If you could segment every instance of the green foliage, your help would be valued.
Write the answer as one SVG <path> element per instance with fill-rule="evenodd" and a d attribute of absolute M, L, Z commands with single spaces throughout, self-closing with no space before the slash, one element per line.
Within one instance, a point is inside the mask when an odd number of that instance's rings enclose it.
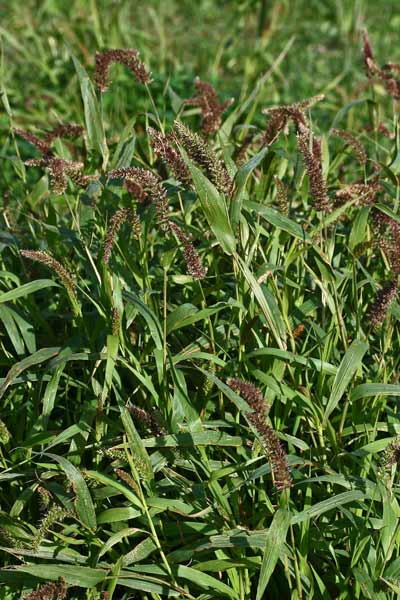
<path fill-rule="evenodd" d="M 0 405 L 0 598 L 37 597 L 46 581 L 72 598 L 158 598 L 305 599 L 396 598 L 400 589 L 398 376 L 400 355 L 400 307 L 396 299 L 400 262 L 398 148 L 398 100 L 390 98 L 381 78 L 367 79 L 362 63 L 361 29 L 367 23 L 378 65 L 397 60 L 390 52 L 400 17 L 395 3 L 226 1 L 223 12 L 216 1 L 145 3 L 80 1 L 35 3 L 29 0 L 22 6 L 12 3 L 2 24 L 1 92 L 5 111 L 2 117 L 2 212 L 0 218 Z M 236 97 L 218 132 L 207 137 L 206 158 L 173 137 L 174 120 L 201 134 L 201 107 L 183 103 L 194 94 L 192 81 L 197 73 L 214 84 L 220 101 Z M 112 66 L 110 89 L 101 94 L 93 82 L 95 50 L 134 46 L 152 71 L 153 82 L 143 85 L 121 65 Z M 260 108 L 299 101 L 322 91 L 327 98 L 300 117 L 294 110 L 271 144 L 264 144 L 268 118 Z M 84 123 L 83 138 L 57 137 L 32 167 L 24 164 L 41 150 L 13 130 L 19 127 L 43 140 L 58 123 Z M 316 169 L 327 183 L 330 211 L 317 211 L 309 190 Z M 350 132 L 365 148 L 368 159 L 362 166 L 345 140 L 330 134 L 335 126 Z M 276 477 L 277 447 L 287 459 L 294 485 L 281 489 Z M 134 209 L 139 221 L 122 220 L 110 236 L 110 219 L 121 208 Z M 169 150 L 163 156 L 148 136 L 148 127 L 157 128 Z M 229 386 L 230 377 L 254 383 L 242 397 Z M 295 138 L 302 126 L 309 135 L 309 153 L 303 153 Z M 29 261 L 19 252 L 26 249 L 57 260 Z M 276 180 L 284 183 L 288 201 L 282 212 Z M 74 303 L 59 277 L 66 272 L 73 287 Z M 209 178 L 213 163 L 220 178 L 218 191 Z M 372 194 L 368 201 L 357 191 L 353 184 L 366 186 Z M 108 265 L 103 261 L 105 240 L 112 248 Z M 179 179 L 182 163 L 192 184 Z M 378 36 L 384 14 L 385 36 Z M 275 455 L 267 445 L 276 439 Z M 55 175 L 63 185 L 54 190 Z"/>

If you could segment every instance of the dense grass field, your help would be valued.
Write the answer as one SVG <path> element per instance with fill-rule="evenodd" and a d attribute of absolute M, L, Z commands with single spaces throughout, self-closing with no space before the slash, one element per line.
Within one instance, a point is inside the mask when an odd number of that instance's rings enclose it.
<path fill-rule="evenodd" d="M 29 0 L 1 5 L 0 122 L 1 193 L 0 236 L 0 599 L 208 599 L 255 600 L 396 599 L 400 593 L 399 417 L 400 307 L 397 297 L 400 269 L 400 51 L 398 44 L 400 9 L 396 1 L 188 1 Z"/>

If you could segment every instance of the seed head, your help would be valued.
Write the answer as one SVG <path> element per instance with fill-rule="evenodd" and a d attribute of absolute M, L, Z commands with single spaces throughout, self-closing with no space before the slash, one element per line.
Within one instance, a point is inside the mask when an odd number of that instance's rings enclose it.
<path fill-rule="evenodd" d="M 46 533 L 55 523 L 63 521 L 66 517 L 70 515 L 70 512 L 58 506 L 54 505 L 46 514 L 42 520 L 39 527 L 36 535 L 32 543 L 33 549 L 37 550 L 41 544 Z"/>
<path fill-rule="evenodd" d="M 132 489 L 137 493 L 139 492 L 138 487 L 131 475 L 130 475 L 122 469 L 116 467 L 115 472 L 121 480 L 122 480 Z"/>
<path fill-rule="evenodd" d="M 372 214 L 376 244 L 380 249 L 384 251 L 387 256 L 390 265 L 395 279 L 400 273 L 400 224 L 392 218 L 378 210 L 374 210 Z"/>
<path fill-rule="evenodd" d="M 308 129 L 308 121 L 304 112 L 323 99 L 324 99 L 324 95 L 318 95 L 292 104 L 276 106 L 263 109 L 262 113 L 271 117 L 266 129 L 261 139 L 261 145 L 271 145 L 285 128 L 290 118 L 294 122 L 296 126 L 302 125 Z"/>
<path fill-rule="evenodd" d="M 244 398 L 253 410 L 251 413 L 247 413 L 246 417 L 258 433 L 264 444 L 271 467 L 274 484 L 278 490 L 289 489 L 292 485 L 292 480 L 286 454 L 280 441 L 273 430 L 266 422 L 267 406 L 261 392 L 257 387 L 250 383 L 239 379 L 231 378 L 226 382 L 230 387 Z"/>
<path fill-rule="evenodd" d="M 47 266 L 55 272 L 60 278 L 67 291 L 73 310 L 76 315 L 80 315 L 80 309 L 76 294 L 76 285 L 72 274 L 59 262 L 46 252 L 42 251 L 20 250 L 20 253 L 25 257 L 31 260 L 35 260 Z"/>
<path fill-rule="evenodd" d="M 2 419 L 0 419 L 0 444 L 7 444 L 11 438 L 11 435 L 6 425 Z"/>
<path fill-rule="evenodd" d="M 23 600 L 62 600 L 67 597 L 67 586 L 64 578 L 60 577 L 59 582 L 49 582 L 42 585 L 37 590 L 32 592 L 25 596 L 24 596 Z"/>
<path fill-rule="evenodd" d="M 298 127 L 297 140 L 300 151 L 302 153 L 304 160 L 310 183 L 310 190 L 316 208 L 325 212 L 331 211 L 331 206 L 327 191 L 327 187 L 322 175 L 321 154 L 321 149 L 320 142 L 315 137 L 311 140 L 311 133 L 309 129 L 300 123 L 298 123 Z M 310 141 L 312 142 L 310 146 Z"/>
<path fill-rule="evenodd" d="M 125 187 L 130 191 L 137 192 L 143 199 L 148 198 L 155 205 L 159 223 L 162 230 L 168 230 L 168 218 L 169 207 L 167 194 L 159 178 L 150 171 L 141 168 L 131 167 L 119 169 L 110 172 L 108 176 L 112 178 L 123 178 Z"/>
<path fill-rule="evenodd" d="M 374 56 L 371 44 L 369 38 L 367 29 L 363 29 L 363 52 L 364 62 L 368 77 L 369 76 L 371 76 L 370 68 L 369 65 L 369 61 L 374 61 Z"/>
<path fill-rule="evenodd" d="M 285 184 L 276 176 L 274 176 L 276 186 L 277 194 L 277 200 L 281 210 L 284 214 L 288 215 L 288 190 Z"/>
<path fill-rule="evenodd" d="M 400 66 L 395 63 L 387 63 L 383 68 L 379 68 L 375 61 L 372 48 L 368 36 L 367 30 L 364 30 L 363 35 L 363 53 L 367 74 L 369 78 L 376 77 L 382 82 L 390 96 L 391 96 L 396 100 L 400 100 L 400 81 L 394 78 L 392 74 L 400 71 Z"/>
<path fill-rule="evenodd" d="M 247 152 L 252 143 L 254 139 L 255 135 L 254 133 L 248 133 L 243 140 L 239 147 L 237 147 L 234 153 L 234 161 L 238 167 L 242 166 L 246 160 Z"/>
<path fill-rule="evenodd" d="M 135 421 L 139 422 L 149 429 L 153 436 L 157 437 L 165 434 L 164 429 L 160 425 L 159 420 L 156 415 L 155 411 L 150 412 L 146 410 L 135 405 L 129 405 L 128 409 Z"/>
<path fill-rule="evenodd" d="M 42 140 L 33 134 L 18 128 L 14 128 L 14 133 L 21 137 L 36 147 L 42 154 L 46 155 L 50 155 L 52 152 L 49 143 L 46 141 Z"/>
<path fill-rule="evenodd" d="M 86 184 L 96 178 L 93 176 L 84 176 L 81 172 L 84 166 L 82 162 L 69 161 L 64 159 L 48 156 L 40 159 L 31 159 L 24 162 L 28 166 L 36 166 L 48 169 L 50 176 L 50 185 L 54 192 L 59 195 L 63 193 L 67 186 L 67 175 L 78 185 L 88 185 Z"/>
<path fill-rule="evenodd" d="M 363 167 L 366 165 L 367 159 L 367 155 L 364 147 L 362 143 L 358 140 L 353 135 L 346 131 L 338 129 L 332 129 L 332 133 L 337 136 L 344 140 L 353 150 L 357 159 Z"/>
<path fill-rule="evenodd" d="M 103 259 L 106 264 L 108 264 L 113 246 L 119 230 L 124 223 L 130 219 L 135 238 L 140 227 L 140 222 L 135 212 L 129 208 L 122 208 L 113 215 L 110 220 L 110 224 L 107 231 L 104 249 Z"/>
<path fill-rule="evenodd" d="M 375 300 L 368 310 L 368 314 L 371 325 L 375 328 L 382 324 L 389 309 L 397 294 L 397 288 L 398 286 L 397 281 L 391 280 L 392 281 L 387 281 L 378 293 Z"/>
<path fill-rule="evenodd" d="M 390 468 L 394 465 L 400 465 L 400 438 L 398 437 L 389 444 L 386 449 L 384 455 L 384 464 L 386 468 Z"/>
<path fill-rule="evenodd" d="M 183 246 L 183 251 L 188 273 L 190 275 L 196 279 L 203 279 L 207 273 L 207 269 L 203 267 L 197 252 L 190 240 L 189 236 L 184 233 L 181 228 L 171 221 L 170 220 L 169 225 L 171 229 Z"/>
<path fill-rule="evenodd" d="M 68 292 L 75 295 L 75 282 L 73 277 L 69 271 L 59 262 L 50 255 L 44 251 L 22 250 L 20 252 L 23 256 L 32 260 L 35 260 L 44 264 L 58 274 L 62 282 L 68 291 Z"/>
<path fill-rule="evenodd" d="M 219 191 L 228 195 L 232 192 L 232 182 L 224 165 L 218 158 L 213 150 L 201 136 L 193 132 L 182 123 L 176 120 L 174 125 L 177 141 L 181 144 L 188 154 L 190 158 L 205 170 L 207 176 Z"/>
<path fill-rule="evenodd" d="M 65 124 L 60 124 L 47 133 L 45 137 L 45 142 L 50 145 L 54 139 L 59 138 L 64 138 L 66 137 L 74 139 L 83 135 L 84 131 L 83 127 L 79 125 L 71 123 Z"/>
<path fill-rule="evenodd" d="M 187 186 L 191 186 L 191 178 L 189 170 L 187 167 L 180 154 L 172 145 L 173 137 L 164 135 L 149 126 L 148 130 L 153 148 L 157 156 L 170 167 L 176 179 L 177 179 Z"/>
<path fill-rule="evenodd" d="M 222 103 L 220 103 L 216 92 L 212 85 L 206 82 L 202 82 L 198 77 L 195 80 L 195 86 L 198 92 L 197 95 L 184 101 L 185 105 L 199 106 L 201 110 L 203 132 L 207 135 L 214 133 L 220 128 L 222 115 L 232 103 L 234 99 L 230 99 Z"/>
<path fill-rule="evenodd" d="M 373 205 L 376 201 L 377 194 L 382 191 L 382 187 L 377 181 L 373 181 L 367 184 L 361 183 L 356 183 L 350 184 L 339 190 L 336 193 L 337 204 L 341 205 L 348 201 L 357 198 L 357 206 L 366 206 Z"/>
<path fill-rule="evenodd" d="M 109 85 L 109 68 L 112 63 L 118 63 L 127 67 L 135 77 L 137 81 L 143 84 L 150 83 L 150 74 L 143 63 L 139 60 L 139 52 L 134 49 L 111 49 L 100 52 L 96 52 L 95 81 L 96 85 L 100 90 L 102 92 L 106 91 Z"/>

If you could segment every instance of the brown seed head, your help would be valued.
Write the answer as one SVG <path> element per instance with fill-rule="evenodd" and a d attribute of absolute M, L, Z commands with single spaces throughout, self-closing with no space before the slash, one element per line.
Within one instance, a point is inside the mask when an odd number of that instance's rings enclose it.
<path fill-rule="evenodd" d="M 365 166 L 367 161 L 367 155 L 364 147 L 362 143 L 357 140 L 353 135 L 346 131 L 338 129 L 332 129 L 332 133 L 337 136 L 344 140 L 353 150 L 356 157 L 359 161 L 362 166 Z"/>
<path fill-rule="evenodd" d="M 170 220 L 169 225 L 171 229 L 175 234 L 183 246 L 183 250 L 188 274 L 197 279 L 203 279 L 207 273 L 207 269 L 203 267 L 197 252 L 190 240 L 190 238 L 183 232 L 181 228 L 171 221 Z"/>
<path fill-rule="evenodd" d="M 201 110 L 203 132 L 207 135 L 214 133 L 220 128 L 222 115 L 232 103 L 234 99 L 230 99 L 220 104 L 216 91 L 211 84 L 202 81 L 197 77 L 195 80 L 195 86 L 198 92 L 197 95 L 184 101 L 185 105 L 199 106 Z"/>
<path fill-rule="evenodd" d="M 64 600 L 67 596 L 67 586 L 64 578 L 60 577 L 59 582 L 49 582 L 42 585 L 36 590 L 23 597 L 23 600 Z"/>
<path fill-rule="evenodd" d="M 222 162 L 218 158 L 213 150 L 199 134 L 193 132 L 182 123 L 176 120 L 174 125 L 177 141 L 181 144 L 188 154 L 190 158 L 205 170 L 207 176 L 219 191 L 228 195 L 232 192 L 232 182 L 226 169 Z"/>
<path fill-rule="evenodd" d="M 156 154 L 162 161 L 168 165 L 177 179 L 187 186 L 191 186 L 191 178 L 189 170 L 187 167 L 180 154 L 172 144 L 173 140 L 172 138 L 162 134 L 149 126 L 148 130 L 153 148 Z"/>
<path fill-rule="evenodd" d="M 328 213 L 331 209 L 331 205 L 327 191 L 327 187 L 322 174 L 321 155 L 320 142 L 315 138 L 310 140 L 311 134 L 310 130 L 299 123 L 298 127 L 297 140 L 300 151 L 303 156 L 310 183 L 310 190 L 316 208 Z M 310 141 L 312 142 L 310 150 Z"/>
<path fill-rule="evenodd" d="M 128 168 L 118 169 L 109 172 L 108 176 L 112 178 L 122 178 L 125 180 L 124 184 L 130 192 L 132 185 L 134 191 L 139 193 L 142 198 L 149 198 L 151 202 L 155 205 L 159 223 L 162 230 L 166 231 L 168 229 L 169 209 L 167 194 L 159 178 L 150 171 L 141 168 L 129 167 Z"/>
<path fill-rule="evenodd" d="M 75 297 L 76 295 L 75 286 L 75 282 L 73 277 L 71 273 L 59 262 L 50 255 L 43 251 L 20 250 L 20 254 L 27 258 L 31 260 L 35 260 L 47 266 L 51 269 L 58 274 L 68 293 Z"/>
<path fill-rule="evenodd" d="M 244 398 L 254 411 L 247 413 L 246 417 L 258 433 L 263 442 L 271 467 L 274 484 L 278 490 L 289 489 L 292 485 L 292 480 L 286 454 L 280 441 L 273 429 L 267 424 L 266 419 L 267 406 L 260 390 L 255 386 L 249 382 L 234 378 L 230 378 L 227 383 L 230 387 Z"/>
<path fill-rule="evenodd" d="M 143 63 L 139 60 L 139 52 L 134 49 L 111 49 L 100 52 L 96 52 L 95 81 L 96 85 L 100 90 L 102 92 L 106 91 L 109 85 L 109 68 L 112 63 L 118 63 L 127 67 L 135 77 L 137 81 L 143 84 L 150 83 L 150 74 Z"/>
<path fill-rule="evenodd" d="M 387 281 L 378 293 L 375 300 L 368 310 L 369 319 L 373 327 L 377 327 L 382 324 L 389 309 L 397 294 L 397 288 L 398 286 L 397 281 L 391 280 L 392 281 Z"/>

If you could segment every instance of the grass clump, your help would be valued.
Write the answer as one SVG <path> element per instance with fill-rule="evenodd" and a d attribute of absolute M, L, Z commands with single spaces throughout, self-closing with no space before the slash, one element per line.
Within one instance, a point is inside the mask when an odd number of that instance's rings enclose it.
<path fill-rule="evenodd" d="M 396 300 L 400 265 L 396 110 L 395 67 L 376 67 L 371 43 L 364 34 L 365 85 L 351 102 L 337 107 L 327 90 L 315 96 L 300 94 L 286 104 L 267 97 L 265 76 L 232 103 L 224 88 L 197 78 L 179 94 L 167 83 L 163 93 L 136 49 L 120 47 L 79 58 L 72 52 L 83 108 L 36 136 L 35 114 L 8 111 L 9 133 L 2 150 L 9 190 L 2 215 L 0 318 L 2 325 L 0 452 L 2 488 L 0 598 L 232 598 L 396 598 L 399 590 L 398 424 L 399 306 Z M 119 109 L 119 77 L 130 76 L 141 102 Z M 289 49 L 271 64 L 271 79 L 290 66 Z M 109 66 L 117 61 L 125 70 L 109 86 Z M 117 129 L 126 110 L 130 113 L 123 127 Z M 359 63 L 363 60 L 359 35 Z M 96 35 L 104 42 L 100 25 Z"/>

